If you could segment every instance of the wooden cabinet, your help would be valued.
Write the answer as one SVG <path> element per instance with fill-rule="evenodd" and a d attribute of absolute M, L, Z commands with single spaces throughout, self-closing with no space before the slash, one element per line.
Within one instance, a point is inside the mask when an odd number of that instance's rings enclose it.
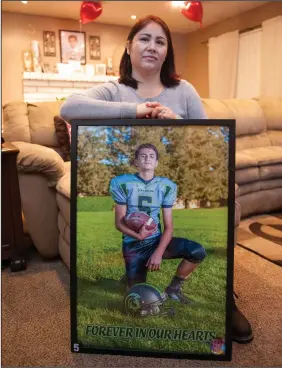
<path fill-rule="evenodd" d="M 11 260 L 11 271 L 17 271 L 22 270 L 26 268 L 26 264 L 24 256 L 26 245 L 24 237 L 21 206 L 17 167 L 17 157 L 19 150 L 11 144 L 6 142 L 1 145 L 2 156 L 1 159 L 1 173 L 2 177 L 1 194 L 2 201 L 1 210 L 1 244 L 2 260 Z"/>

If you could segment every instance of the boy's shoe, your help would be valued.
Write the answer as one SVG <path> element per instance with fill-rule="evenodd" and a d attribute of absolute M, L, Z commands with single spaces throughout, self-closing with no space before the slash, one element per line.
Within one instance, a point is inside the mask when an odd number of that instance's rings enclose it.
<path fill-rule="evenodd" d="M 192 302 L 188 297 L 184 295 L 182 290 L 181 288 L 177 289 L 172 288 L 168 287 L 165 290 L 165 292 L 169 298 L 182 304 L 191 304 Z"/>

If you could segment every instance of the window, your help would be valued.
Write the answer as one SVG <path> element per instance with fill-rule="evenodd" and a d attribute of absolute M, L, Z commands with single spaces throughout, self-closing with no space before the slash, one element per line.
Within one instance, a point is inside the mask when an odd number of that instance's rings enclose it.
<path fill-rule="evenodd" d="M 260 96 L 261 72 L 261 49 L 262 29 L 260 28 L 255 30 L 248 32 L 240 34 L 239 43 L 238 64 L 237 71 L 236 94 L 236 98 L 254 98 Z"/>

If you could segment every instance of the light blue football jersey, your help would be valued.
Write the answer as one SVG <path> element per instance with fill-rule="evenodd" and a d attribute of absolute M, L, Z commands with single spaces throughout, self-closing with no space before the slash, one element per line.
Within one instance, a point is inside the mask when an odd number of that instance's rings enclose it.
<path fill-rule="evenodd" d="M 176 200 L 177 192 L 177 185 L 169 179 L 164 177 L 156 176 L 153 179 L 146 181 L 140 177 L 138 173 L 136 174 L 124 174 L 113 178 L 110 183 L 110 193 L 116 204 L 127 205 L 127 211 L 126 215 L 136 212 L 146 212 L 158 225 L 158 231 L 145 240 L 161 235 L 161 231 L 160 214 L 161 208 L 171 208 Z M 123 235 L 123 241 L 126 243 L 137 240 L 124 234 Z"/>

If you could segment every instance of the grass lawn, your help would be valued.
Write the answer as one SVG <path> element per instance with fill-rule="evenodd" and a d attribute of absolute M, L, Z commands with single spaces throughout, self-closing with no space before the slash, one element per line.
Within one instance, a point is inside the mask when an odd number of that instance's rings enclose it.
<path fill-rule="evenodd" d="M 183 290 L 195 303 L 183 306 L 171 301 L 165 303 L 174 307 L 176 311 L 175 318 L 165 317 L 134 318 L 123 314 L 122 307 L 124 288 L 118 281 L 124 272 L 124 263 L 121 250 L 121 233 L 114 228 L 114 212 L 109 210 L 96 212 L 86 210 L 91 208 L 91 204 L 87 204 L 86 198 L 79 198 L 82 202 L 78 203 L 77 226 L 77 319 L 78 323 L 77 330 L 79 343 L 99 348 L 130 349 L 164 352 L 195 353 L 210 353 L 209 344 L 184 340 L 178 341 L 158 339 L 152 340 L 148 339 L 118 338 L 86 335 L 86 325 L 118 326 L 150 328 L 201 330 L 215 331 L 217 336 L 225 336 L 225 314 L 227 229 L 227 208 L 183 210 L 174 210 L 174 236 L 189 238 L 202 244 L 207 251 L 208 255 L 202 264 L 197 268 L 186 282 Z M 180 260 L 164 260 L 160 272 L 148 273 L 147 282 L 154 285 L 163 291 L 170 282 Z"/>

